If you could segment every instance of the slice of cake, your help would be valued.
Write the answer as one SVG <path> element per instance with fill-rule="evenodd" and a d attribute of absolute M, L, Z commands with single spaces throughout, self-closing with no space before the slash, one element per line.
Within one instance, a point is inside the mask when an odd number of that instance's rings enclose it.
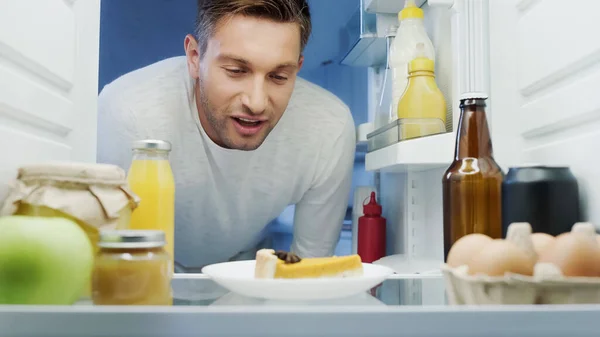
<path fill-rule="evenodd" d="M 361 260 L 358 255 L 326 257 L 322 258 L 301 258 L 292 253 L 267 249 L 262 249 L 257 252 L 256 257 L 255 277 L 266 279 L 281 278 L 285 279 L 308 278 L 333 278 L 354 277 L 363 275 L 363 268 Z"/>

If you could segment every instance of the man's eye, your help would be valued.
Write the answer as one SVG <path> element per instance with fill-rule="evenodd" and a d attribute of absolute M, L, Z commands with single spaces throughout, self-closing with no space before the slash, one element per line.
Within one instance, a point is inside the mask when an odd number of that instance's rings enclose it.
<path fill-rule="evenodd" d="M 271 75 L 271 78 L 276 81 L 279 82 L 284 82 L 288 80 L 288 78 L 283 76 L 277 75 Z"/>
<path fill-rule="evenodd" d="M 245 71 L 241 69 L 229 68 L 224 69 L 229 73 L 233 75 L 239 75 L 245 73 Z"/>

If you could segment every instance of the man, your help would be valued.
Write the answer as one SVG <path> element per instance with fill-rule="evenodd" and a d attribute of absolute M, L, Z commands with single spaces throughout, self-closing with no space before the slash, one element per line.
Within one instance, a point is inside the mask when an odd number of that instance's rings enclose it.
<path fill-rule="evenodd" d="M 98 162 L 114 163 L 126 169 L 130 166 L 132 141 L 147 138 L 167 140 L 174 146 L 170 157 L 176 183 L 175 260 L 186 268 L 198 268 L 211 263 L 226 261 L 256 245 L 264 228 L 289 205 L 295 205 L 292 251 L 304 257 L 331 255 L 337 243 L 348 202 L 355 147 L 354 122 L 347 106 L 327 91 L 296 76 L 303 63 L 302 53 L 311 31 L 310 14 L 306 0 L 199 0 L 196 34 L 184 37 L 185 56 L 168 59 L 124 75 L 102 89 L 99 99 L 99 133 Z"/>

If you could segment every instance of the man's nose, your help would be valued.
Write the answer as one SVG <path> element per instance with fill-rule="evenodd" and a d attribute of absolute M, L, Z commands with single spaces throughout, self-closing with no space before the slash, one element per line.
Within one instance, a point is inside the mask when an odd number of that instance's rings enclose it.
<path fill-rule="evenodd" d="M 242 103 L 250 110 L 252 114 L 261 114 L 266 110 L 268 102 L 268 97 L 265 86 L 266 84 L 264 79 L 257 78 L 248 89 L 248 92 L 243 96 Z"/>

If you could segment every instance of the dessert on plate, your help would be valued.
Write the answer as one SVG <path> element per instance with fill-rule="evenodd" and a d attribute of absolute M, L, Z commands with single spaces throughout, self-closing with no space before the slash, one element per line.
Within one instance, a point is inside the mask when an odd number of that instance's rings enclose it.
<path fill-rule="evenodd" d="M 284 279 L 311 278 L 334 278 L 355 277 L 363 275 L 363 266 L 359 255 L 325 257 L 319 258 L 301 258 L 294 253 L 281 251 L 275 251 L 271 249 L 262 249 L 257 252 L 256 256 L 255 277 L 263 279 L 271 279 L 275 278 Z"/>

